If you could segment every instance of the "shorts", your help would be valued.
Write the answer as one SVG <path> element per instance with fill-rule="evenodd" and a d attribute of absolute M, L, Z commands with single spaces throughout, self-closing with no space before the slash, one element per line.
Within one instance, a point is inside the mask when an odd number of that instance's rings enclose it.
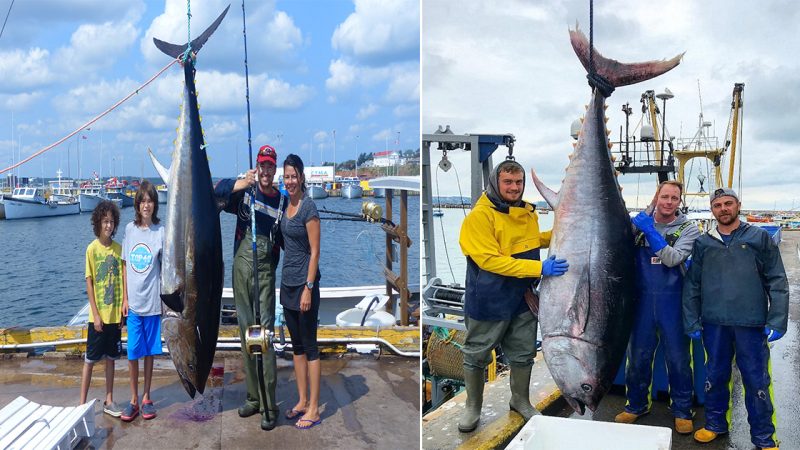
<path fill-rule="evenodd" d="M 145 356 L 162 355 L 161 329 L 161 315 L 141 316 L 129 310 L 127 325 L 128 332 L 127 353 L 128 360 L 137 360 Z"/>
<path fill-rule="evenodd" d="M 121 328 L 119 323 L 111 324 L 103 324 L 103 331 L 99 333 L 95 331 L 93 323 L 88 323 L 87 345 L 87 349 L 85 357 L 85 362 L 90 363 L 100 362 L 103 358 L 113 360 L 119 359 L 121 351 Z"/>

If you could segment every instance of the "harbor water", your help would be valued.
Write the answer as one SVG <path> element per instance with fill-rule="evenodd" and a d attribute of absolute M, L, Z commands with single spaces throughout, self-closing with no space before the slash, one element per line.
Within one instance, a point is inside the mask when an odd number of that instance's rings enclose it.
<path fill-rule="evenodd" d="M 63 325 L 87 303 L 85 276 L 85 249 L 94 238 L 91 223 L 91 212 L 76 215 L 48 218 L 17 220 L 0 220 L 0 253 L 3 261 L 0 265 L 0 328 Z M 383 268 L 386 235 L 379 225 L 358 221 L 327 220 L 335 215 L 323 213 L 323 209 L 354 214 L 361 212 L 362 199 L 329 198 L 315 201 L 322 216 L 320 270 L 322 288 L 384 284 Z M 419 271 L 419 196 L 408 196 L 408 233 L 412 243 L 408 255 L 410 284 L 416 285 Z M 225 287 L 231 287 L 234 230 L 236 219 L 234 215 L 222 212 L 221 217 Z M 125 225 L 134 219 L 134 208 L 124 208 L 121 212 L 121 222 L 115 240 L 121 244 Z M 393 221 L 399 224 L 399 194 L 393 197 Z M 164 224 L 166 205 L 161 204 L 159 214 Z M 385 199 L 376 199 L 376 203 L 385 208 Z M 395 269 L 399 272 L 399 264 L 394 264 Z"/>

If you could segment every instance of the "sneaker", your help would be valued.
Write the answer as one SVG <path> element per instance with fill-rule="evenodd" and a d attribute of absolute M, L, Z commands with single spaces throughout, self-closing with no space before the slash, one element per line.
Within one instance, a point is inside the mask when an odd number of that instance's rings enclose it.
<path fill-rule="evenodd" d="M 122 414 L 122 409 L 115 401 L 109 404 L 104 402 L 103 412 L 113 417 L 120 417 Z"/>
<path fill-rule="evenodd" d="M 141 411 L 143 419 L 148 420 L 155 418 L 157 416 L 156 412 L 156 408 L 151 400 L 148 400 L 142 403 Z"/>
<path fill-rule="evenodd" d="M 132 421 L 139 413 L 139 406 L 134 404 L 130 403 L 121 414 L 121 420 L 127 422 Z"/>

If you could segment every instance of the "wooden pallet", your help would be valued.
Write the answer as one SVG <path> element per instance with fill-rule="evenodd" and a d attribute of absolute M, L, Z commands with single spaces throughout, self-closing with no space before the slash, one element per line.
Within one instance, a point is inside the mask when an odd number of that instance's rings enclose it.
<path fill-rule="evenodd" d="M 85 437 L 90 437 L 94 434 L 95 426 L 94 399 L 87 403 L 76 407 L 62 407 L 37 404 L 23 397 L 19 396 L 0 411 L 0 449 L 55 449 L 64 450 L 73 448 Z"/>

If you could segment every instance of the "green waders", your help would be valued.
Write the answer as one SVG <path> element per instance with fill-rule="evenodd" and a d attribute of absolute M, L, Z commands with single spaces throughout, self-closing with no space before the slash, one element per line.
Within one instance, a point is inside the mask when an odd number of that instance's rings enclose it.
<path fill-rule="evenodd" d="M 240 244 L 234 259 L 233 285 L 242 349 L 247 388 L 246 403 L 258 408 L 263 415 L 265 409 L 264 405 L 260 405 L 259 386 L 255 356 L 249 356 L 245 349 L 245 336 L 247 328 L 255 323 L 252 299 L 253 279 L 252 240 L 244 239 Z M 274 331 L 275 303 L 275 267 L 272 262 L 272 253 L 273 243 L 266 237 L 257 234 L 258 276 L 261 325 L 268 331 Z M 277 371 L 276 358 L 273 347 L 269 345 L 263 357 L 263 369 L 267 403 L 266 408 L 271 420 L 277 420 L 278 412 L 276 397 Z"/>

